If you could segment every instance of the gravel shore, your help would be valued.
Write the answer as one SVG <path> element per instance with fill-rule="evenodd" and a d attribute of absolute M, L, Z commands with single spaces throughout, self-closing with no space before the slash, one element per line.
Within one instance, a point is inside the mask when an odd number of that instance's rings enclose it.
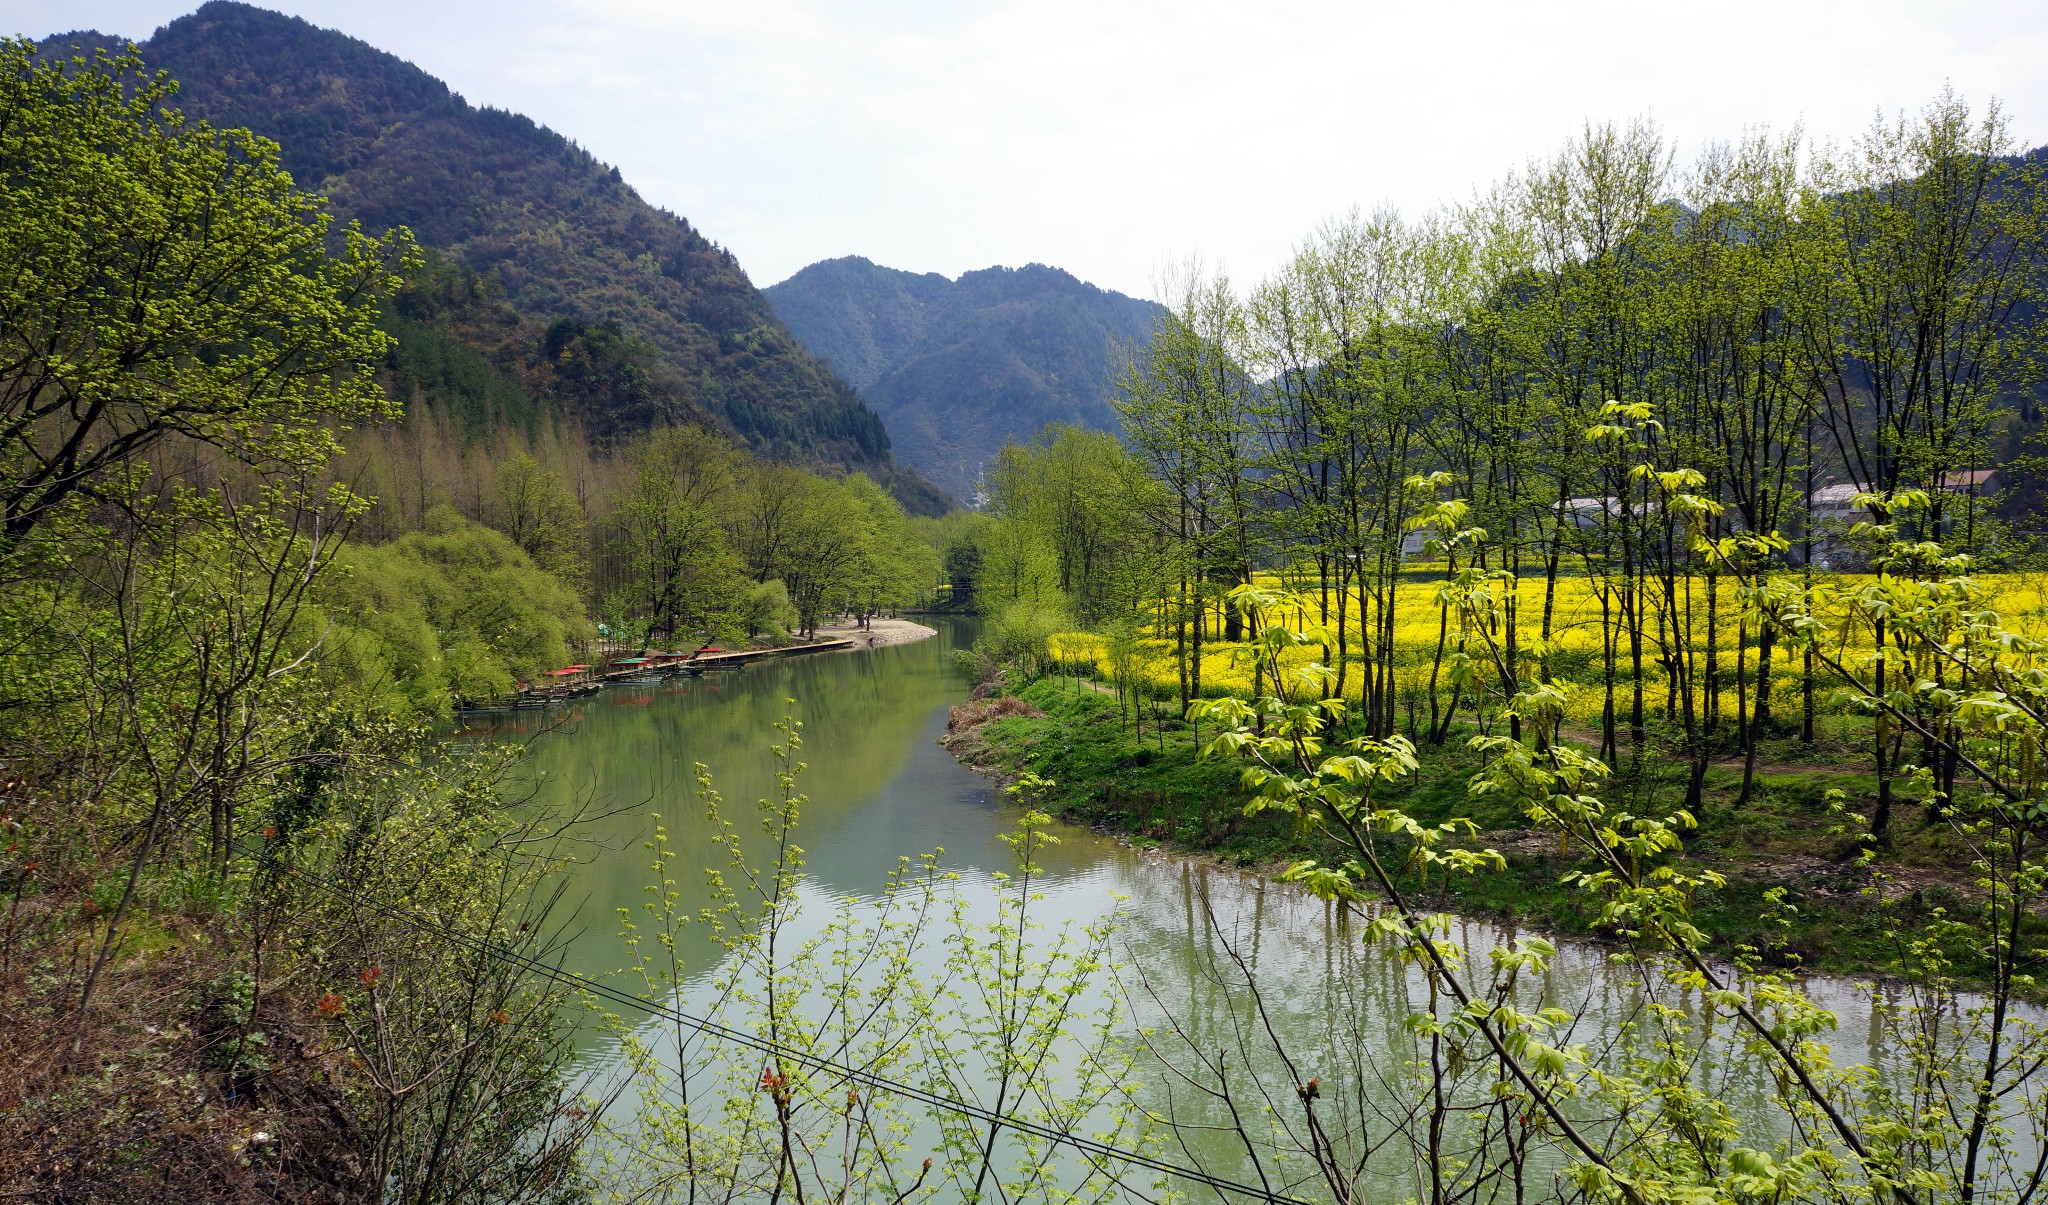
<path fill-rule="evenodd" d="M 822 640 L 847 638 L 874 647 L 910 643 L 937 635 L 935 629 L 905 619 L 895 618 L 878 618 L 871 621 L 869 627 L 864 629 L 852 624 L 840 625 L 822 625 L 816 630 L 815 638 Z"/>

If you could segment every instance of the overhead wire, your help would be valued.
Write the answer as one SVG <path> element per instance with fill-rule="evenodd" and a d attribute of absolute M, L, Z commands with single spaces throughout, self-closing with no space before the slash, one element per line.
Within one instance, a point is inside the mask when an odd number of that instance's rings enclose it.
<path fill-rule="evenodd" d="M 718 1039 L 837 1076 L 850 1083 L 1066 1147 L 1086 1156 L 1177 1177 L 1217 1190 L 1278 1205 L 1311 1205 L 1300 1199 L 1115 1146 L 1096 1139 L 985 1108 L 786 1045 L 630 993 L 527 955 L 507 946 L 477 938 L 387 904 L 369 900 L 316 873 L 288 865 L 283 872 L 295 881 L 309 884 L 343 902 L 374 912 L 417 931 L 434 933 L 473 952 L 498 959 L 546 979 L 618 1005 L 636 1009 Z M 247 855 L 261 856 L 240 841 L 233 842 Z"/>

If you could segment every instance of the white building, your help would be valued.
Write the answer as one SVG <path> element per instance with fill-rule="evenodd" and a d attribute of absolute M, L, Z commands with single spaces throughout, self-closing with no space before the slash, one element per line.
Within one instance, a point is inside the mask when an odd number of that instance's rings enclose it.
<path fill-rule="evenodd" d="M 1821 486 L 1808 495 L 1806 513 L 1811 524 L 1811 553 L 1814 566 L 1823 569 L 1843 569 L 1852 567 L 1857 556 L 1846 540 L 1846 534 L 1855 524 L 1871 517 L 1868 507 L 1856 505 L 1854 499 L 1868 490 L 1854 481 Z M 1794 543 L 1795 558 L 1805 545 L 1803 540 Z"/>

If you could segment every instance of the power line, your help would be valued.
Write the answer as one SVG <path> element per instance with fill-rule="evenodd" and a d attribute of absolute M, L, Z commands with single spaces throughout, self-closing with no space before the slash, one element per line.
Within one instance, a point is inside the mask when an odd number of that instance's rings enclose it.
<path fill-rule="evenodd" d="M 1003 1114 L 766 1039 L 624 991 L 552 965 L 503 945 L 475 938 L 428 919 L 366 899 L 322 876 L 294 866 L 285 871 L 294 880 L 310 884 L 345 903 L 367 909 L 415 930 L 437 934 L 476 953 L 497 958 L 562 985 L 684 1025 L 703 1034 L 839 1076 L 852 1083 L 1068 1147 L 1091 1159 L 1113 1160 L 1150 1171 L 1176 1176 L 1222 1191 L 1255 1198 L 1276 1205 L 1310 1205 L 1301 1200 L 1131 1151 L 1095 1139 Z M 255 855 L 240 840 L 235 843 L 246 854 Z"/>

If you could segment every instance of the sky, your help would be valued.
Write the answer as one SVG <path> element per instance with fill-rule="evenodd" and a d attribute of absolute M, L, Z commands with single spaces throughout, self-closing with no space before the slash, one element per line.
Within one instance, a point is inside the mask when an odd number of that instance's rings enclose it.
<path fill-rule="evenodd" d="M 1317 223 L 1354 207 L 1395 206 L 1412 216 L 1463 198 L 1556 147 L 1588 121 L 1654 119 L 1684 160 L 1709 141 L 1798 126 L 1814 141 L 1852 139 L 1881 114 L 1921 108 L 1946 84 L 1979 108 L 1996 97 L 2024 145 L 2048 144 L 2048 5 L 2040 1 L 1748 0 L 1437 3 L 1311 0 L 905 0 L 274 0 L 269 6 L 361 38 L 439 76 L 471 101 L 526 113 L 616 165 L 645 198 L 684 215 L 766 286 L 819 259 L 858 254 L 891 267 L 950 275 L 991 265 L 1054 264 L 1103 287 L 1154 297 L 1166 271 L 1192 257 L 1247 284 L 1277 267 Z M 0 0 L 5 31 L 36 36 L 85 27 L 141 39 L 197 0 Z"/>

